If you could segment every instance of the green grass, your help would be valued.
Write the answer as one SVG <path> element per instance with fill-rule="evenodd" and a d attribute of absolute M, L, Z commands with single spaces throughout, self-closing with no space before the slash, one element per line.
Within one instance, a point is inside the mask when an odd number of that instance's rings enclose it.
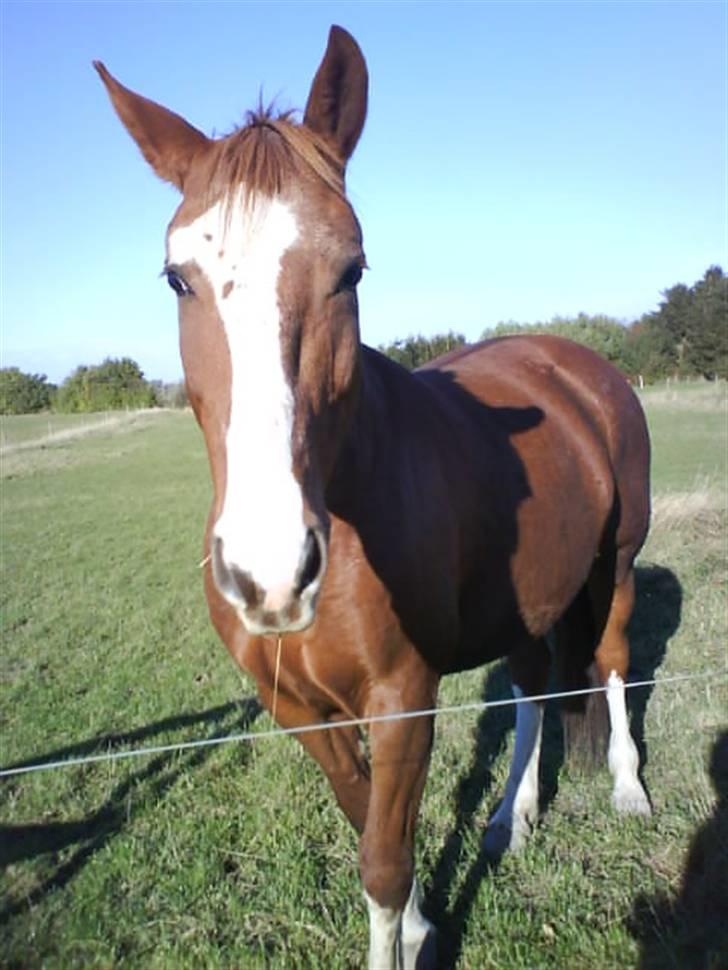
<path fill-rule="evenodd" d="M 725 491 L 727 476 L 726 438 L 728 434 L 728 384 L 724 382 L 695 382 L 682 385 L 656 386 L 645 389 L 641 394 L 655 445 L 653 449 L 653 481 L 659 491 L 688 490 L 707 481 Z"/>
<path fill-rule="evenodd" d="M 356 869 L 356 842 L 317 768 L 290 739 L 264 740 L 42 773 L 0 781 L 0 954 L 6 967 L 349 968 L 363 966 L 368 925 Z M 197 565 L 210 490 L 202 440 L 189 414 L 159 413 L 101 432 L 6 453 L 2 480 L 2 683 L 0 687 L 0 763 L 95 752 L 114 745 L 136 747 L 271 727 L 254 702 L 252 687 L 235 668 L 209 625 Z M 556 714 L 550 710 L 543 773 L 544 818 L 527 850 L 492 869 L 482 855 L 480 835 L 503 790 L 513 738 L 511 708 L 442 717 L 418 831 L 418 867 L 430 912 L 443 932 L 443 968 L 725 968 L 728 958 L 718 953 L 718 907 L 728 899 L 726 852 L 728 787 L 719 758 L 710 773 L 711 753 L 726 727 L 727 684 L 698 681 L 634 694 L 633 710 L 646 750 L 645 779 L 657 811 L 649 822 L 619 819 L 609 809 L 609 775 L 584 778 L 562 766 Z M 689 388 L 669 400 L 650 390 L 643 395 L 654 439 L 655 523 L 639 564 L 639 604 L 633 627 L 638 674 L 725 669 L 726 435 L 724 398 L 712 402 Z M 507 694 L 502 665 L 446 679 L 441 704 Z M 25 435 L 5 419 L 6 435 Z"/>
<path fill-rule="evenodd" d="M 139 412 L 118 411 L 76 414 L 54 413 L 44 413 L 13 416 L 0 416 L 0 448 L 11 450 L 21 445 L 37 443 L 63 435 L 78 435 L 86 433 L 90 430 L 101 430 L 110 425 L 114 425 Z"/>

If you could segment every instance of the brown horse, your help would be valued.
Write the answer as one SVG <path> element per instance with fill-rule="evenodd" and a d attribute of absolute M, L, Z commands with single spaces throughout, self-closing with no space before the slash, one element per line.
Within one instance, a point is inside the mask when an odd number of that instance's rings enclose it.
<path fill-rule="evenodd" d="M 300 124 L 261 110 L 230 136 L 213 141 L 173 113 L 123 87 L 97 62 L 116 112 L 157 174 L 180 189 L 183 199 L 168 228 L 165 273 L 179 301 L 180 341 L 189 398 L 205 438 L 215 492 L 205 538 L 205 585 L 212 621 L 235 660 L 255 677 L 263 702 L 273 708 L 277 638 L 284 637 L 275 705 L 278 722 L 288 728 L 434 707 L 440 676 L 507 655 L 517 698 L 539 695 L 546 689 L 550 654 L 545 638 L 552 630 L 567 685 L 605 684 L 611 727 L 608 756 L 617 811 L 649 813 L 626 716 L 624 684 L 630 654 L 625 632 L 634 602 L 633 563 L 647 532 L 649 443 L 641 407 L 622 377 L 594 352 L 547 335 L 496 340 L 458 350 L 412 375 L 360 343 L 356 289 L 366 263 L 359 224 L 344 191 L 344 168 L 359 138 L 367 111 L 367 69 L 357 43 L 342 29 L 333 27 Z M 420 913 L 413 867 L 414 832 L 434 733 L 430 716 L 371 723 L 368 760 L 353 727 L 300 734 L 300 741 L 325 771 L 340 805 L 360 835 L 360 870 L 370 914 L 370 966 L 376 969 L 433 963 L 433 928 Z M 543 704 L 525 699 L 517 708 L 515 752 L 505 796 L 485 835 L 491 851 L 519 847 L 536 821 Z"/>

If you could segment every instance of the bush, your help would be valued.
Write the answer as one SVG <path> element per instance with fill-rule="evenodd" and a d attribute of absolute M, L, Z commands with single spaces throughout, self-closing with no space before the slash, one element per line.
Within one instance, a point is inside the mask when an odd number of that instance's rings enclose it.
<path fill-rule="evenodd" d="M 56 389 L 54 385 L 48 383 L 45 374 L 25 374 L 16 367 L 0 368 L 0 414 L 6 415 L 38 412 L 50 408 Z"/>
<path fill-rule="evenodd" d="M 130 358 L 113 359 L 108 358 L 99 366 L 80 366 L 60 385 L 55 404 L 56 410 L 64 412 L 88 412 L 132 408 L 137 409 L 157 406 L 159 402 L 154 387 L 145 378 L 138 364 Z"/>
<path fill-rule="evenodd" d="M 464 335 L 451 331 L 445 334 L 439 334 L 429 338 L 419 335 L 397 340 L 388 345 L 379 345 L 378 350 L 393 360 L 411 370 L 423 365 L 431 360 L 467 343 Z"/>

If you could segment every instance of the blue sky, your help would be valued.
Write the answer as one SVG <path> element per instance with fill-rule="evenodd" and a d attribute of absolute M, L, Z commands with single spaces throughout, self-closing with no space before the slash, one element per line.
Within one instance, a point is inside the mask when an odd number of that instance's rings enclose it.
<path fill-rule="evenodd" d="M 176 206 L 176 192 L 155 178 L 114 115 L 90 62 L 99 57 L 124 84 L 174 109 L 208 134 L 228 132 L 256 104 L 260 90 L 284 107 L 303 107 L 332 22 L 343 25 L 358 38 L 371 76 L 368 123 L 348 174 L 349 193 L 362 223 L 370 270 L 359 288 L 363 338 L 373 345 L 416 332 L 429 334 L 453 328 L 473 339 L 501 320 L 533 321 L 599 311 L 629 321 L 656 306 L 661 290 L 677 282 L 693 283 L 712 262 L 728 267 L 726 166 L 728 7 L 725 2 L 344 2 L 50 2 L 1 0 L 1 362 L 62 380 L 76 365 L 127 354 L 138 360 L 150 379 L 179 377 L 175 297 L 161 278 L 164 230 Z"/>

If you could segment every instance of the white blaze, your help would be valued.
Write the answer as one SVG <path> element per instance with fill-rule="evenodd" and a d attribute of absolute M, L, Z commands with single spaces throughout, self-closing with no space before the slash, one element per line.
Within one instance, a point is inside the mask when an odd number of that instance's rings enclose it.
<path fill-rule="evenodd" d="M 213 530 L 222 540 L 225 560 L 246 571 L 267 591 L 293 582 L 306 535 L 301 490 L 293 475 L 291 441 L 294 401 L 283 367 L 280 342 L 281 314 L 277 292 L 282 257 L 298 237 L 297 223 L 291 210 L 278 199 L 260 199 L 246 207 L 238 199 L 226 224 L 224 201 L 217 203 L 191 224 L 173 229 L 168 238 L 168 263 L 179 265 L 194 260 L 208 279 L 228 342 L 232 372 L 230 420 L 226 435 L 227 478 L 223 510 Z"/>

